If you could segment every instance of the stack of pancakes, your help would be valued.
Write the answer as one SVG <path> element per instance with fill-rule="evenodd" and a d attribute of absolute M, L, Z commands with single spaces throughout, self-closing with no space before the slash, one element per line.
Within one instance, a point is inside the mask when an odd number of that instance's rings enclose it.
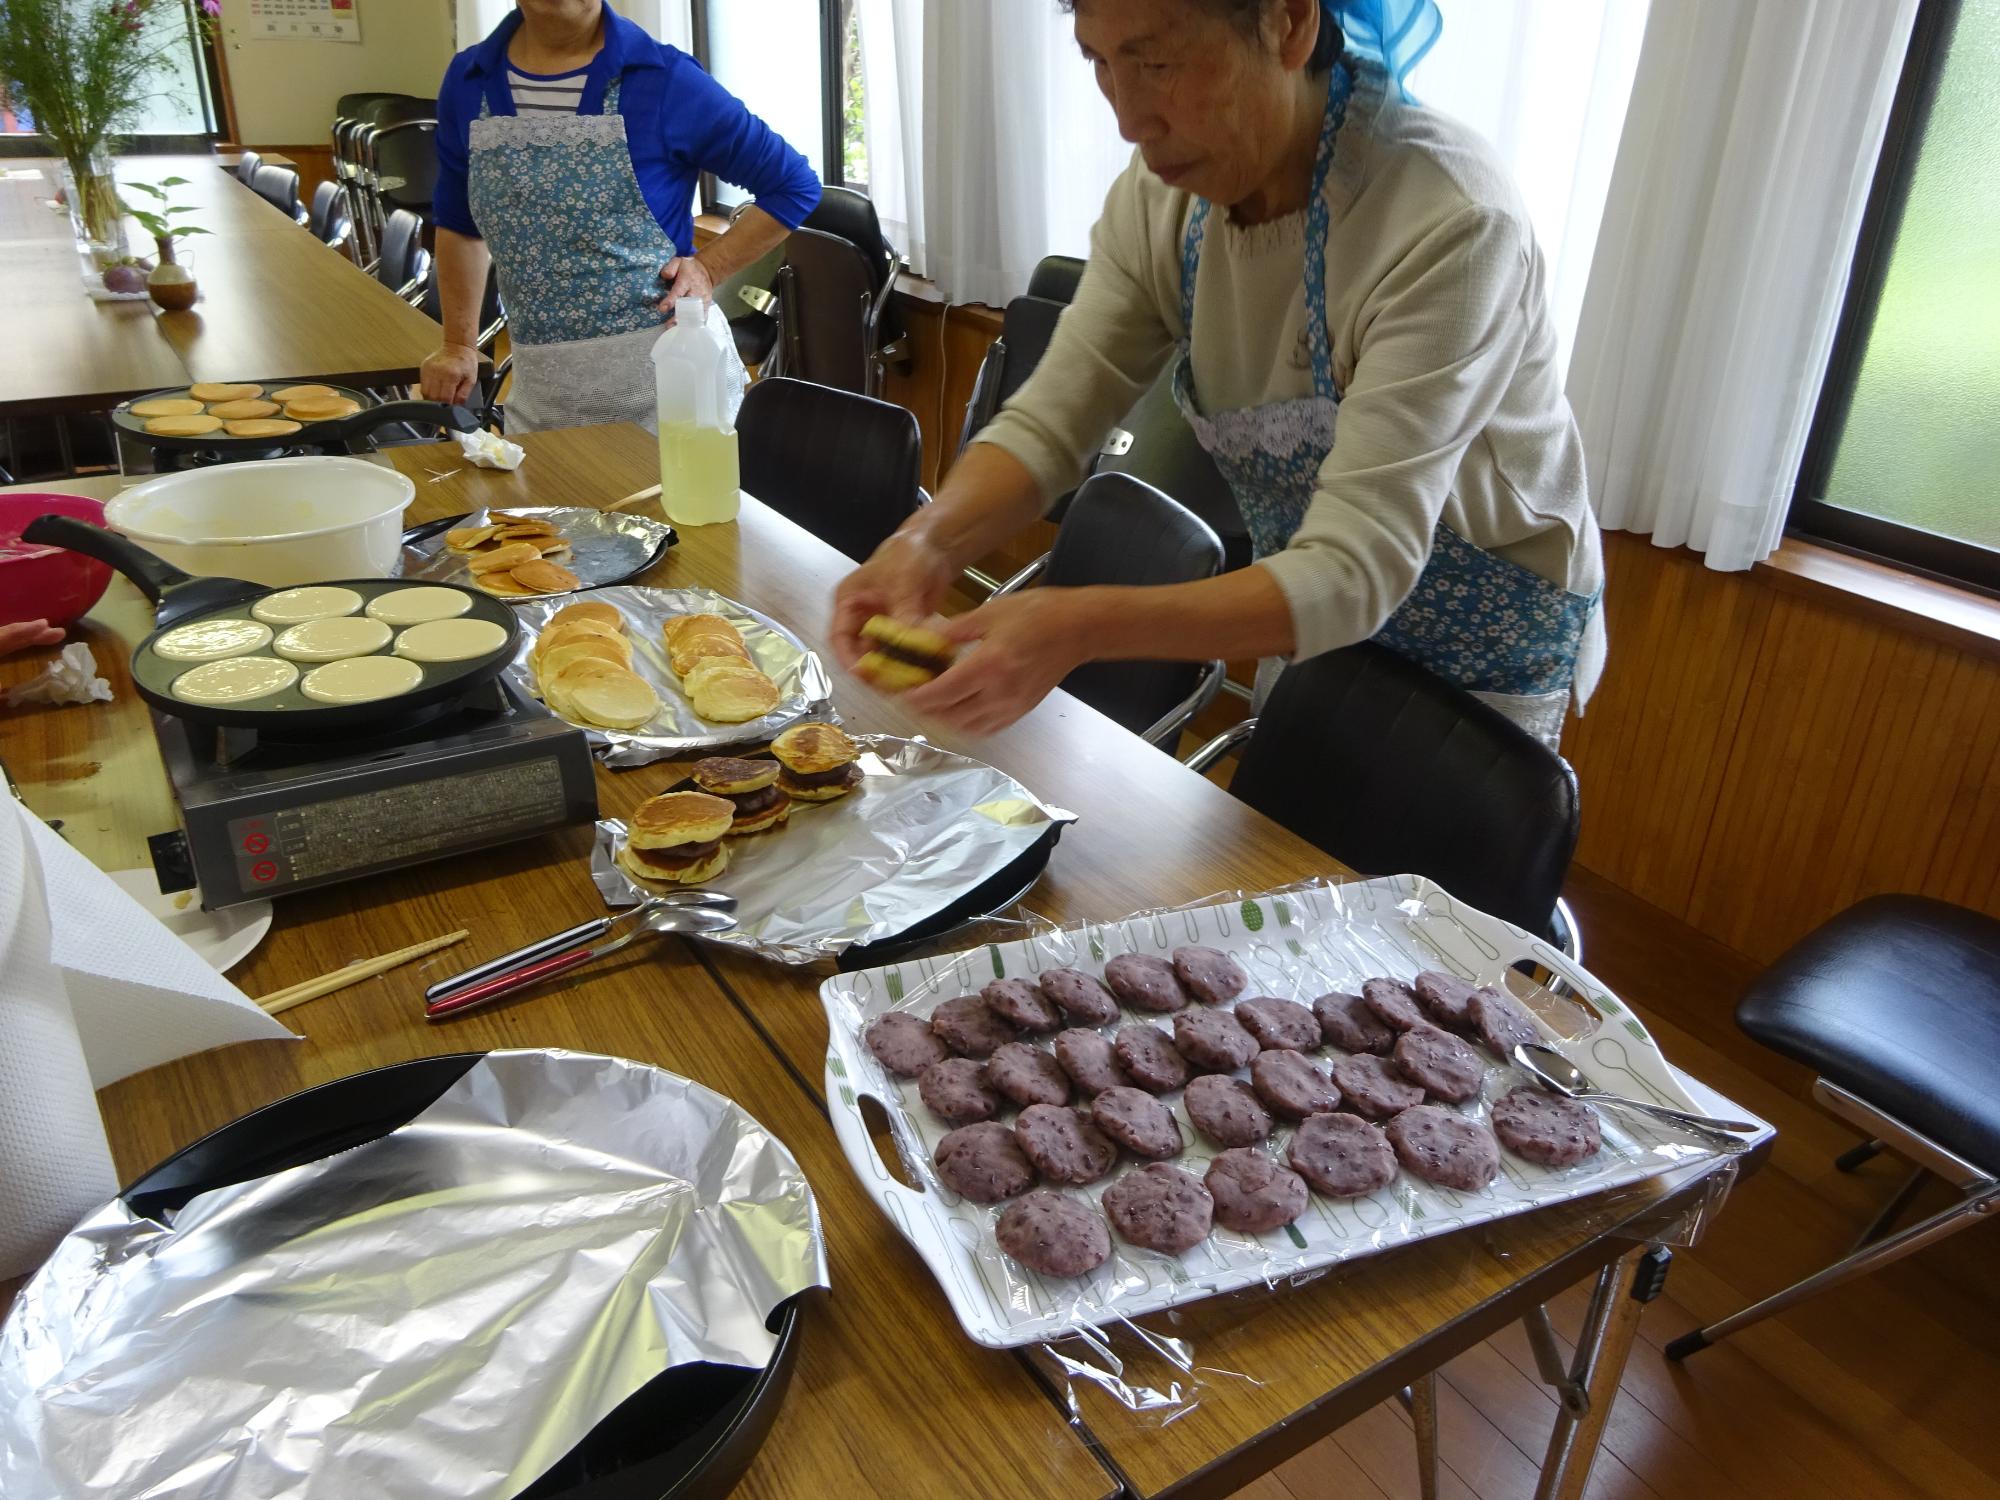
<path fill-rule="evenodd" d="M 651 721 L 660 710 L 660 700 L 650 684 L 631 670 L 632 649 L 621 613 L 613 606 L 596 600 L 569 605 L 554 615 L 538 637 L 528 660 L 540 693 L 549 707 L 570 723 L 609 729 L 635 729 Z"/>
<path fill-rule="evenodd" d="M 627 840 L 614 856 L 618 866 L 641 883 L 694 885 L 707 881 L 727 868 L 728 850 L 723 842 L 735 815 L 734 805 L 728 800 L 698 792 L 679 792 L 652 797 L 635 809 L 628 822 Z"/>
<path fill-rule="evenodd" d="M 360 404 L 325 385 L 287 386 L 266 394 L 264 386 L 250 383 L 197 383 L 181 395 L 168 395 L 135 402 L 129 408 L 132 415 L 143 420 L 147 432 L 160 436 L 195 437 L 221 433 L 229 437 L 269 439 L 299 433 L 304 423 L 331 420 L 360 411 Z"/>
<path fill-rule="evenodd" d="M 663 638 L 671 667 L 697 717 L 717 723 L 744 723 L 772 712 L 781 700 L 780 688 L 755 663 L 734 624 L 717 614 L 699 613 L 670 618 L 663 627 Z"/>
<path fill-rule="evenodd" d="M 551 555 L 569 551 L 569 543 L 552 523 L 541 519 L 491 510 L 484 525 L 457 528 L 445 533 L 448 549 L 466 557 L 476 585 L 498 596 L 521 596 L 565 592 L 580 587 L 580 579 L 571 571 L 546 559 Z"/>

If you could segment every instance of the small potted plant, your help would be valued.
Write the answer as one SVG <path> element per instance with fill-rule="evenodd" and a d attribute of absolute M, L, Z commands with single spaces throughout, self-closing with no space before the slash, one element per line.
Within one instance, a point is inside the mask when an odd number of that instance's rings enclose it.
<path fill-rule="evenodd" d="M 165 311 L 184 311 L 193 305 L 197 296 L 197 285 L 186 260 L 177 254 L 177 242 L 191 235 L 211 233 L 207 229 L 176 217 L 196 211 L 190 206 L 170 203 L 170 190 L 188 184 L 188 179 L 173 175 L 157 183 L 129 183 L 131 190 L 147 194 L 155 200 L 154 208 L 140 208 L 125 203 L 124 212 L 153 236 L 159 257 L 145 280 L 149 296 Z"/>

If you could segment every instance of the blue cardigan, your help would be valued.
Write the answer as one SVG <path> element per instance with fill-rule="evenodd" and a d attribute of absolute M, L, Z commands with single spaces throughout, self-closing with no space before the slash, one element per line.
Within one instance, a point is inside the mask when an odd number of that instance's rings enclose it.
<path fill-rule="evenodd" d="M 602 114 L 607 84 L 621 78 L 620 112 L 624 115 L 638 183 L 648 207 L 677 248 L 693 250 L 692 204 L 699 174 L 706 170 L 753 193 L 759 207 L 792 229 L 818 204 L 822 186 L 810 163 L 684 53 L 653 38 L 604 6 L 605 42 L 586 73 L 579 113 Z M 434 193 L 435 223 L 467 236 L 481 237 L 467 199 L 468 130 L 484 103 L 495 116 L 517 113 L 508 82 L 506 48 L 521 19 L 515 10 L 483 42 L 454 56 L 440 87 L 435 140 L 440 170 Z"/>

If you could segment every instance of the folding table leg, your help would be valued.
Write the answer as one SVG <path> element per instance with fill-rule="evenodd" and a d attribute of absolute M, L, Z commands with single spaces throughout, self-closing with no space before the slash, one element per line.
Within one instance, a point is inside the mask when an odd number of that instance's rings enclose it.
<path fill-rule="evenodd" d="M 1437 1396 L 1437 1376 L 1434 1371 L 1413 1382 L 1402 1394 L 1413 1421 L 1421 1500 L 1438 1500 L 1439 1444 Z"/>
<path fill-rule="evenodd" d="M 1536 1492 L 1536 1500 L 1581 1500 L 1645 1305 L 1632 1294 L 1649 1247 L 1638 1245 L 1599 1273 L 1576 1349 L 1569 1379 L 1581 1394 L 1581 1401 L 1565 1400 L 1559 1408 Z"/>

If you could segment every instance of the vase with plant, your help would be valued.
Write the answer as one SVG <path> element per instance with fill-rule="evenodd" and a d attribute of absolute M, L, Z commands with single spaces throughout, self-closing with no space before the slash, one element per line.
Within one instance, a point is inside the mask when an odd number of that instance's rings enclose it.
<path fill-rule="evenodd" d="M 146 279 L 146 288 L 153 301 L 166 311 L 182 311 L 192 306 L 198 293 L 194 277 L 185 257 L 177 253 L 185 237 L 211 233 L 206 229 L 179 216 L 195 212 L 193 206 L 171 203 L 171 189 L 189 184 L 187 179 L 172 175 L 157 183 L 131 183 L 130 190 L 150 196 L 155 201 L 153 207 L 136 207 L 128 203 L 123 205 L 124 214 L 137 222 L 154 239 L 158 257 Z"/>
<path fill-rule="evenodd" d="M 85 285 L 93 296 L 145 296 L 145 267 L 131 255 L 111 161 L 118 131 L 136 122 L 159 91 L 150 85 L 187 43 L 191 24 L 206 34 L 219 11 L 219 0 L 0 0 L 0 73 L 10 98 L 23 104 L 61 162 L 62 189 L 82 254 Z"/>

